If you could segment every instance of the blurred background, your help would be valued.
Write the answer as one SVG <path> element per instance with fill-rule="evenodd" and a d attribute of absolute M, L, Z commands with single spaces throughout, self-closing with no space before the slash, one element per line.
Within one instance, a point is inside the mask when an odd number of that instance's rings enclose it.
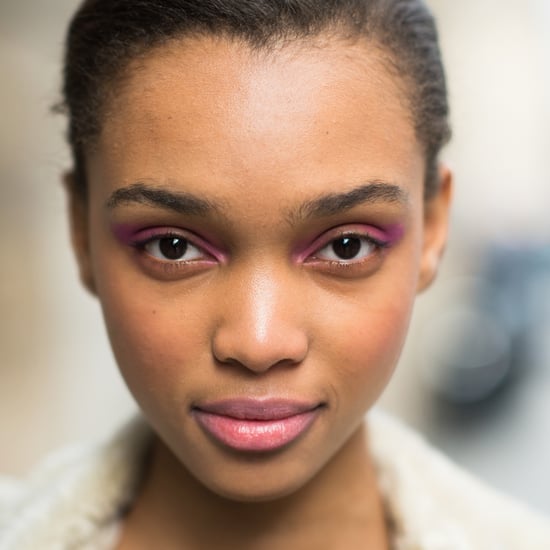
<path fill-rule="evenodd" d="M 430 5 L 438 18 L 449 79 L 454 137 L 443 156 L 456 172 L 456 200 L 447 259 L 435 287 L 419 299 L 408 342 L 398 372 L 383 399 L 383 406 L 413 425 L 458 462 L 492 484 L 550 514 L 550 214 L 550 174 L 547 164 L 550 147 L 550 3 L 546 0 L 430 0 Z M 67 21 L 78 3 L 74 0 L 0 0 L 0 197 L 0 472 L 20 476 L 49 451 L 68 443 L 107 434 L 135 410 L 114 365 L 97 305 L 80 287 L 70 250 L 60 175 L 69 165 L 63 137 L 65 120 L 48 112 L 58 95 L 62 41 Z"/>

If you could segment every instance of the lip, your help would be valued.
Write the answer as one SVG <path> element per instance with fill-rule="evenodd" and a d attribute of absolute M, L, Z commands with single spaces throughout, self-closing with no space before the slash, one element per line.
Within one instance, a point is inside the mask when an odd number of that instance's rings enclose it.
<path fill-rule="evenodd" d="M 268 452 L 277 450 L 288 445 L 297 439 L 309 429 L 321 412 L 323 405 L 319 403 L 309 403 L 279 399 L 262 400 L 242 399 L 233 399 L 197 405 L 192 409 L 193 415 L 200 427 L 212 438 L 226 447 L 243 452 Z"/>

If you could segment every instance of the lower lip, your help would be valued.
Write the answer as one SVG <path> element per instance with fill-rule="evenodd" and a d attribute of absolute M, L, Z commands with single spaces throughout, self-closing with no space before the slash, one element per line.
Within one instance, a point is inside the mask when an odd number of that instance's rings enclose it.
<path fill-rule="evenodd" d="M 294 441 L 308 430 L 319 414 L 320 408 L 315 409 L 281 419 L 267 420 L 248 420 L 210 413 L 198 409 L 193 412 L 198 423 L 207 434 L 225 446 L 238 451 L 247 452 L 266 452 L 278 450 Z"/>

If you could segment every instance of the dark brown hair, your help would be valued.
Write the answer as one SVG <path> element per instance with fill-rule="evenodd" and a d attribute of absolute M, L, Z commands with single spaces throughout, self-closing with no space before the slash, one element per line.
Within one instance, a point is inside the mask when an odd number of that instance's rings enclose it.
<path fill-rule="evenodd" d="M 434 19 L 421 0 L 85 0 L 72 19 L 67 36 L 64 71 L 63 100 L 59 107 L 69 115 L 68 138 L 73 154 L 75 179 L 80 191 L 86 193 L 85 149 L 101 131 L 101 114 L 110 88 L 132 59 L 167 41 L 194 34 L 221 35 L 243 39 L 255 48 L 268 48 L 283 41 L 314 37 L 328 31 L 349 39 L 364 37 L 388 54 L 390 69 L 404 81 L 418 140 L 423 145 L 426 157 L 425 195 L 429 197 L 437 187 L 437 158 L 440 150 L 450 137 L 446 83 Z"/>

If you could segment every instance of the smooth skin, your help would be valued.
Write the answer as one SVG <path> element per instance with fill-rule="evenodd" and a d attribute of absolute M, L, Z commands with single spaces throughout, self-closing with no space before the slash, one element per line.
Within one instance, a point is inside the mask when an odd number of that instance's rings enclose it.
<path fill-rule="evenodd" d="M 132 62 L 104 111 L 102 133 L 87 155 L 88 199 L 82 201 L 69 180 L 73 240 L 84 284 L 100 299 L 114 352 L 126 382 L 157 435 L 144 484 L 126 521 L 120 548 L 214 548 L 235 549 L 388 548 L 390 536 L 368 446 L 368 431 L 363 417 L 378 398 L 392 375 L 405 338 L 415 295 L 433 280 L 445 245 L 451 188 L 450 172 L 441 167 L 439 192 L 427 203 L 422 196 L 426 161 L 416 136 L 402 82 L 387 71 L 382 53 L 373 43 L 348 43 L 330 36 L 288 45 L 261 53 L 236 40 L 202 37 L 173 41 Z M 235 452 L 212 440 L 197 423 L 191 411 L 198 402 L 251 396 L 257 398 L 287 398 L 320 405 L 320 413 L 307 431 L 281 450 L 264 453 Z M 180 260 L 166 258 L 167 231 L 190 242 Z M 138 243 L 127 235 L 137 229 L 162 228 L 158 238 Z M 338 246 L 350 237 L 358 250 L 351 258 L 342 258 Z"/>

